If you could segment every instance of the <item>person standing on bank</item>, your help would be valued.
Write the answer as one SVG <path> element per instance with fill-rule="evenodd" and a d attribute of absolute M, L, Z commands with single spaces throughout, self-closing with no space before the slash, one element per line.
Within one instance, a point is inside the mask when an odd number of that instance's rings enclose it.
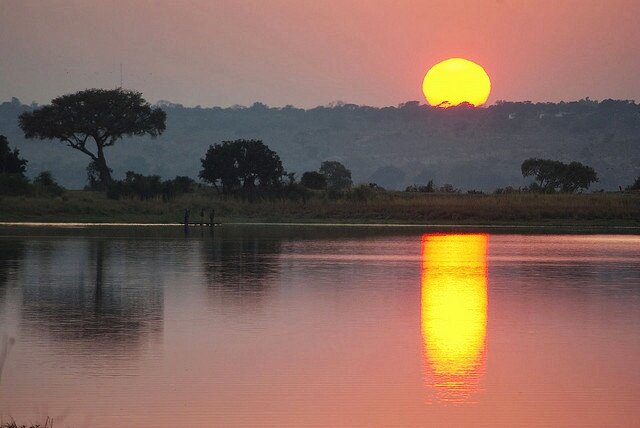
<path fill-rule="evenodd" d="M 190 211 L 187 207 L 184 211 L 184 226 L 187 227 L 189 223 Z"/>

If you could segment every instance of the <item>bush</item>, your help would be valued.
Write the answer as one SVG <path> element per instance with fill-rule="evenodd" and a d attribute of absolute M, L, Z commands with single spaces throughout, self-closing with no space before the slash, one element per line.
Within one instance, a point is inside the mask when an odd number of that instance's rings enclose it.
<path fill-rule="evenodd" d="M 495 189 L 494 194 L 498 195 L 505 194 L 521 193 L 521 191 L 520 189 L 516 189 L 511 186 L 508 186 L 504 188 L 499 188 Z"/>
<path fill-rule="evenodd" d="M 386 191 L 383 188 L 374 183 L 370 183 L 368 184 L 362 184 L 355 187 L 347 194 L 348 198 L 354 200 L 362 201 L 366 201 L 375 198 L 379 194 Z"/>
<path fill-rule="evenodd" d="M 283 191 L 284 196 L 288 199 L 294 201 L 301 201 L 304 203 L 312 196 L 312 192 L 305 186 L 299 183 L 294 182 L 290 182 L 284 186 Z"/>
<path fill-rule="evenodd" d="M 343 164 L 337 161 L 323 161 L 319 169 L 319 173 L 325 176 L 328 187 L 335 190 L 341 190 L 350 188 L 352 185 L 352 176 L 351 171 L 346 168 Z"/>
<path fill-rule="evenodd" d="M 428 185 L 411 185 L 405 188 L 405 192 L 412 192 L 429 193 L 433 193 L 434 191 L 434 187 L 433 180 L 431 180 L 426 184 Z"/>
<path fill-rule="evenodd" d="M 173 182 L 174 189 L 176 193 L 189 193 L 193 192 L 193 188 L 195 184 L 195 180 L 194 180 L 187 176 L 176 176 Z"/>
<path fill-rule="evenodd" d="M 0 135 L 0 174 L 18 174 L 23 175 L 26 169 L 27 161 L 19 157 L 19 151 L 16 147 L 11 151 L 8 144 L 8 141 L 4 135 Z"/>
<path fill-rule="evenodd" d="M 307 171 L 309 172 L 304 172 L 301 178 L 301 184 L 305 187 L 310 189 L 319 190 L 326 189 L 327 185 L 327 180 L 324 174 L 314 171 Z"/>
<path fill-rule="evenodd" d="M 50 171 L 42 171 L 33 181 L 36 193 L 42 195 L 61 196 L 64 192 L 64 188 L 57 183 L 54 179 Z"/>
<path fill-rule="evenodd" d="M 640 176 L 638 176 L 635 180 L 635 182 L 631 185 L 626 187 L 626 190 L 631 191 L 635 191 L 640 190 Z"/>
<path fill-rule="evenodd" d="M 28 195 L 32 193 L 33 189 L 28 180 L 23 174 L 0 174 L 0 195 L 9 196 L 15 196 Z"/>
<path fill-rule="evenodd" d="M 437 190 L 439 191 L 437 192 L 444 193 L 461 193 L 461 190 L 454 187 L 453 185 L 449 184 L 445 184 Z"/>
<path fill-rule="evenodd" d="M 112 181 L 107 188 L 107 197 L 111 199 L 130 198 L 136 198 L 142 200 L 147 200 L 157 198 L 167 201 L 174 199 L 176 195 L 191 192 L 195 181 L 186 176 L 179 176 L 172 180 L 162 181 L 161 177 L 157 175 L 143 176 L 132 171 L 128 171 L 124 180 L 120 181 Z"/>

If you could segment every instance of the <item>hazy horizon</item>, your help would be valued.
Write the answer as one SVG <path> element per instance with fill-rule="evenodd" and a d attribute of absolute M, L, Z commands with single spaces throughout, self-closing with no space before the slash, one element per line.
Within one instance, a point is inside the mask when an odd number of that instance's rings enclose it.
<path fill-rule="evenodd" d="M 192 105 L 180 103 L 173 100 L 162 99 L 154 100 L 146 98 L 153 105 L 161 105 L 166 103 L 173 106 L 181 106 L 185 108 L 200 108 L 205 109 L 220 108 L 224 109 L 243 108 L 250 108 L 256 104 L 261 104 L 269 108 L 282 109 L 287 107 L 304 110 L 312 110 L 316 108 L 330 108 L 342 105 L 355 105 L 359 107 L 365 107 L 378 109 L 391 108 L 399 108 L 404 104 L 418 102 L 420 106 L 436 109 L 441 109 L 438 107 L 429 105 L 425 100 L 407 100 L 394 105 L 372 105 L 352 103 L 344 100 L 336 100 L 320 105 L 300 106 L 291 104 L 283 105 L 272 105 L 258 101 L 251 102 L 247 104 L 213 105 Z M 541 100 L 537 101 L 527 100 L 499 100 L 476 107 L 480 109 L 493 107 L 500 103 L 514 103 L 548 104 L 557 105 L 563 103 L 567 104 L 576 102 L 587 101 L 598 103 L 610 99 L 616 101 L 629 101 L 634 103 L 640 105 L 639 100 L 631 99 L 613 98 L 593 99 L 589 97 L 584 97 L 580 99 L 571 99 L 555 101 L 551 101 Z M 5 99 L 0 99 L 0 104 L 10 102 L 15 98 L 23 105 L 29 106 L 35 103 L 39 106 L 50 104 L 51 100 L 40 103 L 33 100 L 25 100 L 15 96 L 11 96 Z M 57 96 L 69 94 L 71 92 L 58 94 Z M 109 88 L 97 88 L 100 89 L 111 89 Z M 136 90 L 129 88 L 122 88 L 127 89 Z"/>
<path fill-rule="evenodd" d="M 1 0 L 0 13 L 0 100 L 15 96 L 24 102 L 48 103 L 53 97 L 91 87 L 113 88 L 120 85 L 120 64 L 123 64 L 122 85 L 142 92 L 149 101 L 167 100 L 187 106 L 219 106 L 250 105 L 257 101 L 272 106 L 316 107 L 338 101 L 375 107 L 397 105 L 408 100 L 424 101 L 420 86 L 427 69 L 440 60 L 460 55 L 483 65 L 491 77 L 493 89 L 487 104 L 502 100 L 529 100 L 533 102 L 589 99 L 640 99 L 636 76 L 640 63 L 640 29 L 634 20 L 640 13 L 640 3 L 629 0 L 601 1 L 541 1 L 526 4 L 508 0 L 429 2 L 415 0 L 370 2 L 365 0 L 316 2 L 295 0 L 247 1 L 106 1 L 53 0 L 49 2 Z"/>

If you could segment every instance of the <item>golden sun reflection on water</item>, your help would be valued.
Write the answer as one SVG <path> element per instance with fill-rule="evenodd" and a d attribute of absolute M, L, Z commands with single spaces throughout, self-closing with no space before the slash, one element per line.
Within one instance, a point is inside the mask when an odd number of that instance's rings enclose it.
<path fill-rule="evenodd" d="M 488 282 L 487 263 L 488 234 L 467 234 L 451 235 L 439 234 L 431 235 L 427 234 L 422 236 L 422 268 L 421 327 L 423 340 L 427 382 L 430 387 L 435 387 L 438 398 L 444 401 L 457 402 L 467 401 L 472 394 L 478 390 L 480 378 L 483 371 L 487 322 L 487 286 Z"/>

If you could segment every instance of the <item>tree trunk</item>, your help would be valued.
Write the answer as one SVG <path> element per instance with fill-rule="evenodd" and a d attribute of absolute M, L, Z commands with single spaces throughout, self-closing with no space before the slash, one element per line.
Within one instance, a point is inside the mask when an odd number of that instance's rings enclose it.
<path fill-rule="evenodd" d="M 97 144 L 97 157 L 95 161 L 100 177 L 100 183 L 101 187 L 106 187 L 112 181 L 111 172 L 110 168 L 107 167 L 105 156 L 104 158 L 103 148 L 101 144 Z"/>

